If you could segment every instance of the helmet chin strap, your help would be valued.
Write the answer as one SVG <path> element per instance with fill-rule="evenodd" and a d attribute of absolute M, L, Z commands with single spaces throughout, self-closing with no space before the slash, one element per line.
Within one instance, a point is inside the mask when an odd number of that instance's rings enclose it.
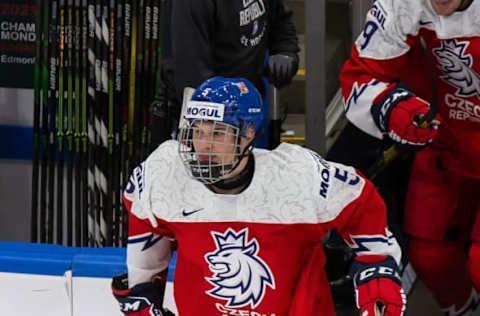
<path fill-rule="evenodd" d="M 225 179 L 223 179 L 212 184 L 212 186 L 216 187 L 223 190 L 230 190 L 242 187 L 246 188 L 251 181 L 253 177 L 255 167 L 254 160 L 254 156 L 249 152 L 247 164 L 241 172 L 233 177 Z"/>
<path fill-rule="evenodd" d="M 471 4 L 474 1 L 472 0 L 462 0 L 460 5 L 457 9 L 456 11 L 463 11 L 467 9 Z"/>

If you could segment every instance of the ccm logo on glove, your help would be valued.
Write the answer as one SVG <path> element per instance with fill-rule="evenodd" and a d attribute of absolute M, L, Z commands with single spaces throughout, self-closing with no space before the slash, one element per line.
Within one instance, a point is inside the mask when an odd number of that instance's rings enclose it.
<path fill-rule="evenodd" d="M 385 277 L 389 277 L 395 279 L 400 279 L 400 277 L 397 271 L 392 268 L 384 266 L 377 266 L 379 267 L 374 267 L 368 268 L 360 272 L 358 276 L 358 279 L 360 282 L 364 282 L 372 278 Z"/>
<path fill-rule="evenodd" d="M 131 300 L 129 301 L 119 302 L 120 310 L 125 313 L 134 312 L 144 308 L 151 304 L 148 300 L 144 298 L 133 299 L 129 298 L 131 299 L 124 299 L 127 300 Z"/>
<path fill-rule="evenodd" d="M 350 274 L 353 278 L 356 291 L 356 303 L 362 316 L 384 315 L 389 316 L 404 316 L 406 308 L 406 297 L 402 287 L 397 265 L 394 259 L 390 256 L 373 255 L 369 256 L 364 256 L 356 257 L 351 267 Z"/>

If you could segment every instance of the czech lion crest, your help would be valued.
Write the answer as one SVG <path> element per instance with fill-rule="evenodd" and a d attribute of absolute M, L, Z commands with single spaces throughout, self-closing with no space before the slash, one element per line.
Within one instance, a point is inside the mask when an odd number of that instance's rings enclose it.
<path fill-rule="evenodd" d="M 476 72 L 472 69 L 473 63 L 473 57 L 465 52 L 470 42 L 462 42 L 452 39 L 454 40 L 445 40 L 441 42 L 441 47 L 432 50 L 444 74 L 440 77 L 450 85 L 458 89 L 457 90 L 456 94 L 462 97 L 470 97 L 474 95 L 479 96 L 480 94 L 480 78 Z"/>
<path fill-rule="evenodd" d="M 241 307 L 250 304 L 251 308 L 254 308 L 260 304 L 265 294 L 267 285 L 275 290 L 275 283 L 272 272 L 266 263 L 257 255 L 259 251 L 259 245 L 255 237 L 248 241 L 248 227 L 238 232 L 229 228 L 225 233 L 211 232 L 214 241 L 216 246 L 216 250 L 205 255 L 205 259 L 208 264 L 213 276 L 205 279 L 215 287 L 205 292 L 216 299 L 227 300 L 226 307 Z"/>

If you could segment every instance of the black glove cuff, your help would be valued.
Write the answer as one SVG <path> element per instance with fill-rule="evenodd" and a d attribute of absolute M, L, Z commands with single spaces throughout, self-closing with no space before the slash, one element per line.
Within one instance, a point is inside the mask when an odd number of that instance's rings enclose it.
<path fill-rule="evenodd" d="M 161 308 L 163 301 L 165 283 L 159 281 L 140 283 L 129 289 L 128 286 L 128 274 L 123 274 L 113 278 L 112 283 L 112 292 L 119 304 L 122 312 L 126 314 L 134 313 L 146 308 L 151 305 L 156 309 L 162 310 Z"/>
<path fill-rule="evenodd" d="M 388 128 L 390 114 L 393 109 L 398 103 L 407 99 L 414 96 L 414 95 L 411 91 L 406 85 L 399 83 L 381 100 L 373 105 L 371 108 L 371 113 L 374 120 L 377 126 L 381 132 L 386 133 Z"/>
<path fill-rule="evenodd" d="M 394 259 L 389 255 L 386 260 L 378 263 L 364 263 L 354 260 L 350 268 L 350 275 L 354 281 L 355 287 L 368 282 L 373 279 L 382 278 L 390 278 L 401 286 L 401 278 L 398 271 L 399 271 L 398 267 Z"/>

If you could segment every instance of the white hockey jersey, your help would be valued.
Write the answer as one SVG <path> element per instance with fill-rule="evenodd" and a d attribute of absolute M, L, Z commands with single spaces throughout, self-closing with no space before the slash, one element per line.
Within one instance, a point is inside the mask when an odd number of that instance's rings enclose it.
<path fill-rule="evenodd" d="M 277 315 L 336 315 L 323 266 L 325 261 L 321 240 L 329 230 L 336 228 L 358 255 L 380 254 L 393 256 L 399 262 L 400 250 L 395 239 L 387 229 L 385 205 L 371 183 L 352 168 L 326 161 L 314 152 L 295 145 L 282 144 L 274 151 L 254 149 L 255 171 L 250 185 L 238 195 L 215 194 L 201 183 L 188 176 L 178 154 L 176 141 L 168 141 L 163 144 L 135 169 L 123 197 L 130 213 L 127 253 L 130 286 L 149 280 L 152 275 L 166 268 L 170 257 L 170 240 L 175 239 L 179 245 L 174 284 L 174 295 L 180 315 Z"/>
<path fill-rule="evenodd" d="M 480 152 L 480 1 L 475 1 L 464 11 L 455 12 L 448 16 L 441 16 L 435 13 L 430 0 L 377 0 L 367 14 L 364 29 L 357 39 L 350 58 L 343 67 L 340 77 L 347 118 L 360 129 L 376 138 L 383 138 L 382 133 L 374 122 L 370 108 L 392 83 L 401 82 L 410 87 L 417 96 L 429 102 L 433 100 L 432 93 L 436 93 L 438 113 L 443 121 L 432 145 L 439 150 L 442 163 L 446 169 L 463 175 L 470 178 L 480 178 L 480 165 L 478 161 Z M 436 82 L 437 91 L 432 91 L 432 79 Z M 426 54 L 422 47 L 422 38 L 426 46 Z M 428 58 L 434 68 L 430 70 Z"/>

